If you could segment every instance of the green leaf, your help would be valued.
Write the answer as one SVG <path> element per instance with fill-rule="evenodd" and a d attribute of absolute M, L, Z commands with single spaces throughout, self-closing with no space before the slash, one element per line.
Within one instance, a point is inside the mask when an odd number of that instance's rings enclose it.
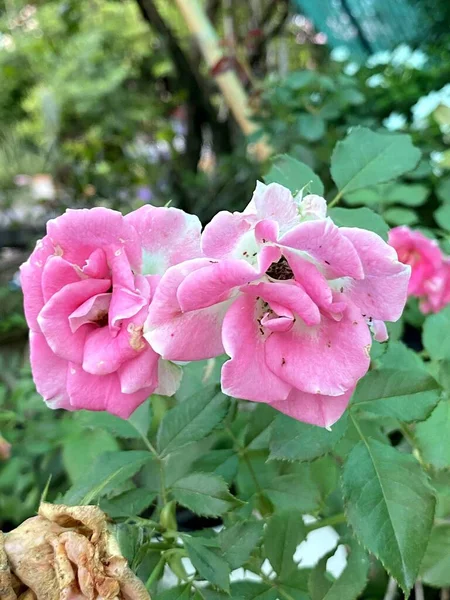
<path fill-rule="evenodd" d="M 129 418 L 128 420 L 130 423 L 143 437 L 147 437 L 148 431 L 150 426 L 151 418 L 151 405 L 149 400 L 147 400 L 136 409 Z"/>
<path fill-rule="evenodd" d="M 251 414 L 245 437 L 245 447 L 253 450 L 264 449 L 268 447 L 273 424 L 279 413 L 269 405 L 264 403 L 258 403 L 256 407 Z"/>
<path fill-rule="evenodd" d="M 273 587 L 271 587 L 265 583 L 251 582 L 244 581 L 231 584 L 231 600 L 278 600 L 277 590 Z"/>
<path fill-rule="evenodd" d="M 229 582 L 230 568 L 226 560 L 222 557 L 212 548 L 207 544 L 207 540 L 200 538 L 196 538 L 184 535 L 183 540 L 186 549 L 194 567 L 203 578 L 225 591 L 229 591 Z"/>
<path fill-rule="evenodd" d="M 130 490 L 108 500 L 102 500 L 100 504 L 102 510 L 108 514 L 111 518 L 139 516 L 144 510 L 150 506 L 156 497 L 156 492 L 145 488 L 139 488 Z"/>
<path fill-rule="evenodd" d="M 251 553 L 258 543 L 263 533 L 263 521 L 241 521 L 230 527 L 223 529 L 218 536 L 222 554 L 229 564 L 231 569 L 236 569 L 244 564 L 249 558 Z"/>
<path fill-rule="evenodd" d="M 415 432 L 415 438 L 423 461 L 428 464 L 432 465 L 438 469 L 443 469 L 450 468 L 450 445 L 448 442 L 450 434 L 450 404 L 448 400 L 442 400 L 437 406 L 428 419 L 424 422 L 417 425 Z"/>
<path fill-rule="evenodd" d="M 153 459 L 152 455 L 148 452 L 140 451 L 124 451 L 122 452 L 109 452 L 99 455 L 92 465 L 87 471 L 85 476 L 78 482 L 68 490 L 63 499 L 64 503 L 70 505 L 80 505 L 89 504 L 98 497 L 104 496 L 137 473 L 146 463 Z"/>
<path fill-rule="evenodd" d="M 347 426 L 347 416 L 345 415 L 334 425 L 330 431 L 323 428 L 297 421 L 285 415 L 279 415 L 275 421 L 271 436 L 270 451 L 270 459 L 277 459 L 307 461 L 312 460 L 329 452 L 345 433 Z"/>
<path fill-rule="evenodd" d="M 80 411 L 77 415 L 83 427 L 97 429 L 107 430 L 117 437 L 122 438 L 140 438 L 139 432 L 127 421 L 106 412 Z"/>
<path fill-rule="evenodd" d="M 383 218 L 390 224 L 395 226 L 400 225 L 406 225 L 410 226 L 416 224 L 419 219 L 417 214 L 413 210 L 405 208 L 397 207 L 393 207 L 384 211 Z"/>
<path fill-rule="evenodd" d="M 204 473 L 193 473 L 179 480 L 172 486 L 172 492 L 175 499 L 178 503 L 188 508 L 198 515 L 211 516 L 218 516 L 236 507 L 239 501 L 229 493 L 227 485 L 224 480 L 215 475 Z"/>
<path fill-rule="evenodd" d="M 119 451 L 119 446 L 116 440 L 108 431 L 96 430 L 97 431 L 83 430 L 76 435 L 68 438 L 63 442 L 63 451 L 62 455 L 65 468 L 69 476 L 72 483 L 74 483 L 86 474 L 86 465 L 90 465 L 95 460 L 97 456 L 105 452 L 114 451 Z"/>
<path fill-rule="evenodd" d="M 338 207 L 329 209 L 328 214 L 334 222 L 337 225 L 341 227 L 356 227 L 363 228 L 376 233 L 386 241 L 388 238 L 389 227 L 380 215 L 379 215 L 367 207 L 352 209 Z"/>
<path fill-rule="evenodd" d="M 364 550 L 360 547 L 356 541 L 352 541 L 350 545 L 350 553 L 347 560 L 347 565 L 340 577 L 333 581 L 326 578 L 326 565 L 328 558 L 322 559 L 314 569 L 309 580 L 309 587 L 312 600 L 356 600 L 365 588 L 367 582 L 369 567 L 369 561 L 367 555 Z"/>
<path fill-rule="evenodd" d="M 352 129 L 348 136 L 342 141 L 338 142 L 333 152 L 331 160 L 331 173 L 341 195 L 358 189 L 367 187 L 394 179 L 411 170 L 417 165 L 421 155 L 420 151 L 412 145 L 410 136 L 402 134 L 387 134 L 377 133 L 362 127 L 357 127 Z"/>
<path fill-rule="evenodd" d="M 370 371 L 365 377 L 360 380 L 351 401 L 352 408 L 362 410 L 366 413 L 380 417 L 392 417 L 404 422 L 420 421 L 425 419 L 429 416 L 439 400 L 441 392 L 440 387 L 433 377 L 421 370 L 409 370 L 384 369 L 380 370 Z"/>
<path fill-rule="evenodd" d="M 422 338 L 424 346 L 432 359 L 437 360 L 446 358 L 450 358 L 450 305 L 441 311 L 426 318 L 423 328 Z"/>
<path fill-rule="evenodd" d="M 450 203 L 450 177 L 447 177 L 447 178 L 440 181 L 439 184 L 436 189 L 436 193 L 441 202 L 446 203 Z"/>
<path fill-rule="evenodd" d="M 380 191 L 385 194 L 384 202 L 392 204 L 400 204 L 412 207 L 417 207 L 423 205 L 429 195 L 430 191 L 427 186 L 420 184 L 389 183 L 380 185 L 381 190 Z"/>
<path fill-rule="evenodd" d="M 190 590 L 192 585 L 188 584 L 183 586 L 177 586 L 168 590 L 166 590 L 156 596 L 155 600 L 189 600 L 191 597 Z"/>
<path fill-rule="evenodd" d="M 300 114 L 297 120 L 297 129 L 300 136 L 309 141 L 313 142 L 317 141 L 323 137 L 326 129 L 325 125 L 325 121 L 320 116 L 303 113 L 305 114 Z"/>
<path fill-rule="evenodd" d="M 443 524 L 434 527 L 432 531 L 421 567 L 421 578 L 425 584 L 435 587 L 441 588 L 450 586 L 450 524 Z"/>
<path fill-rule="evenodd" d="M 425 474 L 421 469 L 419 463 L 410 455 L 401 453 L 389 446 L 369 438 L 365 438 L 354 447 L 344 465 L 342 477 L 342 486 L 346 507 L 347 518 L 359 540 L 367 549 L 380 559 L 386 569 L 398 582 L 406 594 L 415 583 L 434 519 L 435 499 Z"/>
<path fill-rule="evenodd" d="M 366 204 L 366 206 L 399 204 L 412 207 L 417 207 L 424 204 L 430 192 L 428 188 L 421 184 L 408 184 L 393 182 L 360 189 L 350 193 L 346 194 L 345 199 L 347 204 L 351 205 Z"/>
<path fill-rule="evenodd" d="M 222 450 L 214 450 L 204 455 L 194 463 L 193 468 L 196 472 L 209 472 L 221 477 L 229 484 L 231 484 L 236 475 L 238 468 L 238 457 L 236 453 L 233 449 L 224 449 Z"/>
<path fill-rule="evenodd" d="M 288 512 L 275 513 L 270 519 L 266 527 L 264 541 L 265 553 L 273 568 L 280 577 L 286 577 L 297 568 L 293 558 L 296 549 L 299 543 L 305 539 L 307 531 L 302 518 L 302 513 L 296 510 L 292 510 Z"/>
<path fill-rule="evenodd" d="M 434 213 L 434 217 L 439 226 L 446 231 L 450 231 L 450 204 L 445 204 L 437 209 Z"/>
<path fill-rule="evenodd" d="M 284 80 L 284 84 L 295 90 L 301 89 L 309 85 L 314 82 L 317 78 L 317 73 L 314 71 L 303 70 L 305 71 L 298 71 L 290 73 Z"/>
<path fill-rule="evenodd" d="M 271 168 L 264 178 L 266 184 L 274 182 L 278 183 L 290 189 L 294 195 L 309 184 L 309 193 L 323 196 L 324 191 L 324 187 L 318 176 L 314 173 L 310 167 L 303 163 L 288 155 L 284 154 L 276 157 Z"/>
<path fill-rule="evenodd" d="M 194 441 L 201 440 L 215 429 L 227 414 L 229 407 L 229 398 L 217 390 L 215 385 L 204 388 L 166 413 L 159 429 L 157 439 L 158 449 L 162 457 L 171 453 Z"/>
<path fill-rule="evenodd" d="M 397 370 L 404 370 L 408 371 L 420 369 L 425 371 L 425 366 L 422 360 L 414 351 L 410 349 L 401 342 L 397 341 L 389 341 L 386 351 L 380 360 L 381 367 L 388 369 L 394 365 Z"/>
<path fill-rule="evenodd" d="M 264 491 L 271 501 L 280 511 L 294 509 L 300 509 L 306 512 L 314 511 L 318 506 L 320 499 L 320 495 L 319 491 L 313 482 L 310 474 L 309 465 L 304 464 L 305 470 L 300 474 L 295 474 L 281 475 L 272 479 L 265 487 Z"/>
<path fill-rule="evenodd" d="M 329 455 L 326 455 L 314 461 L 310 464 L 310 468 L 311 478 L 319 490 L 322 504 L 325 504 L 326 499 L 336 488 L 338 484 L 340 476 L 340 470 L 335 459 Z"/>
<path fill-rule="evenodd" d="M 309 570 L 302 568 L 290 573 L 286 580 L 280 581 L 278 587 L 280 594 L 279 598 L 286 599 L 288 598 L 294 600 L 311 600 L 308 590 L 308 578 L 310 574 Z"/>

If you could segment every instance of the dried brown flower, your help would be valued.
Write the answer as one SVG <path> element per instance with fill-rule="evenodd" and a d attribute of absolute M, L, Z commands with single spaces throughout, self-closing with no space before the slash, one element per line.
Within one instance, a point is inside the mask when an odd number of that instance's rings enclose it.
<path fill-rule="evenodd" d="M 143 584 L 130 569 L 113 535 L 109 530 L 105 514 L 96 506 L 67 506 L 42 503 L 36 516 L 27 520 L 14 530 L 4 536 L 0 531 L 0 600 L 151 600 Z"/>

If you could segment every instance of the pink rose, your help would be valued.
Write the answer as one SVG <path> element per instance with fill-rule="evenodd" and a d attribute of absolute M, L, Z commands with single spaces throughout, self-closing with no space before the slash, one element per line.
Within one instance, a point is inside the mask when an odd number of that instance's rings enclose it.
<path fill-rule="evenodd" d="M 143 336 L 143 326 L 148 313 L 148 309 L 161 275 L 167 268 L 180 262 L 200 255 L 200 223 L 197 218 L 174 208 L 156 208 L 148 205 L 124 217 L 118 212 L 104 208 L 70 210 L 47 224 L 47 235 L 39 242 L 29 259 L 21 268 L 21 279 L 24 295 L 25 314 L 30 328 L 31 365 L 37 389 L 51 408 L 104 410 L 126 418 L 154 391 L 171 396 L 177 388 L 180 380 L 180 368 L 163 360 Z"/>
<path fill-rule="evenodd" d="M 187 261 L 168 270 L 156 291 L 145 327 L 145 337 L 164 358 L 183 361 L 203 359 L 227 353 L 231 358 L 222 369 L 222 385 L 224 392 L 239 398 L 269 403 L 275 408 L 299 420 L 327 427 L 341 416 L 357 382 L 369 370 L 371 341 L 370 326 L 378 340 L 388 339 L 384 320 L 394 321 L 400 317 L 405 304 L 410 268 L 399 262 L 395 250 L 374 233 L 356 228 L 338 228 L 326 215 L 326 200 L 317 196 L 307 196 L 302 200 L 294 199 L 288 189 L 278 184 L 265 185 L 258 183 L 252 201 L 243 213 L 219 212 L 205 229 L 202 238 L 203 258 Z"/>
<path fill-rule="evenodd" d="M 450 302 L 450 259 L 444 257 L 437 242 L 428 238 L 418 231 L 414 231 L 405 226 L 401 226 L 391 229 L 389 236 L 389 244 L 396 249 L 400 261 L 411 266 L 411 276 L 408 291 L 408 295 L 420 298 L 420 308 L 423 313 L 437 312 Z"/>

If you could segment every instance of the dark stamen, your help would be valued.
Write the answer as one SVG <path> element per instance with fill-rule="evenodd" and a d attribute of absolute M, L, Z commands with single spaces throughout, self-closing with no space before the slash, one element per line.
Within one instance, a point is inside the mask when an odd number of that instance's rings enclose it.
<path fill-rule="evenodd" d="M 289 280 L 294 278 L 294 274 L 285 257 L 284 256 L 277 262 L 272 263 L 266 273 L 266 274 L 274 279 L 279 280 Z"/>

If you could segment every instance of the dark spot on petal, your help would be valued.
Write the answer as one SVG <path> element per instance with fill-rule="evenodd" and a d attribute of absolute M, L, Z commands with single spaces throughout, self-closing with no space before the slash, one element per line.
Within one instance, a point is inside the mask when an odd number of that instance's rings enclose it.
<path fill-rule="evenodd" d="M 286 363 L 286 361 L 284 357 L 283 356 L 281 364 L 283 367 Z"/>
<path fill-rule="evenodd" d="M 330 262 L 326 260 L 324 262 L 328 265 L 330 265 Z"/>

